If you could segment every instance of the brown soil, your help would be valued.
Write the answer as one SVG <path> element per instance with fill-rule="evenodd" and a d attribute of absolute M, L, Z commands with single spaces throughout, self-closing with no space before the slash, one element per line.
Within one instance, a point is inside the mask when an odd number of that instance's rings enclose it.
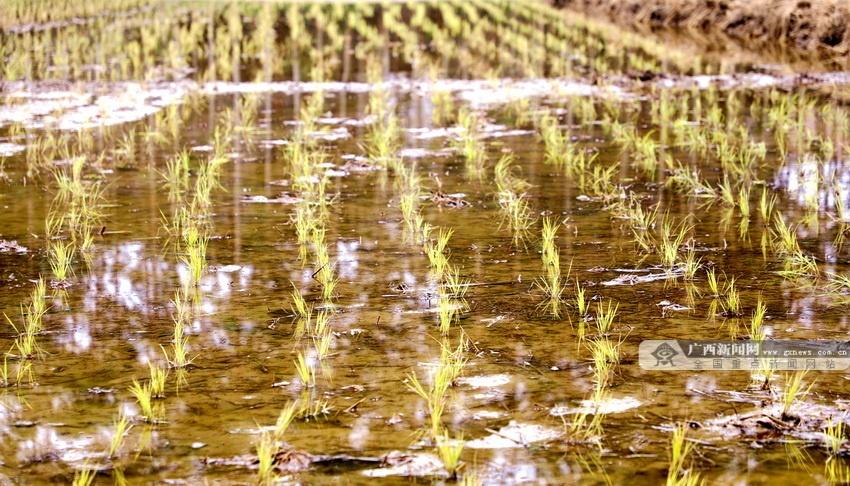
<path fill-rule="evenodd" d="M 845 65 L 850 51 L 850 3 L 846 0 L 551 0 L 555 5 L 593 14 L 602 14 L 616 22 L 654 29 L 666 28 L 694 30 L 709 35 L 721 34 L 751 49 L 774 49 L 781 47 L 808 56 L 835 60 Z"/>

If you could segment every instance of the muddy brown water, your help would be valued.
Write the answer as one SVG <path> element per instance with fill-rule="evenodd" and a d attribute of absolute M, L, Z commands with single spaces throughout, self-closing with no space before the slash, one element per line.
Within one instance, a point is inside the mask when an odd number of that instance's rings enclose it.
<path fill-rule="evenodd" d="M 159 170 L 180 149 L 210 145 L 216 117 L 226 108 L 237 110 L 243 94 L 208 94 L 199 80 L 191 86 L 205 102 L 181 126 L 179 147 L 137 140 L 137 161 L 125 168 L 109 146 L 84 154 L 93 160 L 103 152 L 105 172 L 87 168 L 85 177 L 103 180 L 102 225 L 88 264 L 76 257 L 68 288 L 47 290 L 49 307 L 38 341 L 45 355 L 33 362 L 35 383 L 0 390 L 0 474 L 15 484 L 68 483 L 77 468 L 101 467 L 97 481 L 106 484 L 119 469 L 130 483 L 255 483 L 251 459 L 261 426 L 272 425 L 288 399 L 326 400 L 329 414 L 293 423 L 284 439 L 300 452 L 341 457 L 281 475 L 283 481 L 313 484 L 451 483 L 440 475 L 369 477 L 363 472 L 381 466 L 354 458 L 376 460 L 397 451 L 409 454 L 432 451 L 418 436 L 426 421 L 425 403 L 403 384 L 410 372 L 423 376 L 440 354 L 435 290 L 421 246 L 405 241 L 393 173 L 383 170 L 331 177 L 327 190 L 333 196 L 325 236 L 339 281 L 331 324 L 336 337 L 316 387 L 303 392 L 296 387 L 294 360 L 307 341 L 294 339 L 294 319 L 289 316 L 291 282 L 312 299 L 319 295 L 312 263 L 302 264 L 291 218 L 293 204 L 252 202 L 253 195 L 273 198 L 289 189 L 274 183 L 289 177 L 281 146 L 262 142 L 290 139 L 305 93 L 259 87 L 258 129 L 251 135 L 236 134 L 210 208 L 207 268 L 197 291 L 200 307 L 187 330 L 193 365 L 168 377 L 162 424 L 134 423 L 118 460 L 102 457 L 118 409 L 137 410 L 128 389 L 133 379 L 147 379 L 147 362 L 165 364 L 160 346 L 168 346 L 173 328 L 171 301 L 185 271 L 162 229 L 162 216 L 172 212 Z M 749 320 L 707 315 L 711 301 L 702 272 L 693 283 L 677 278 L 620 286 L 600 285 L 625 273 L 616 269 L 652 269 L 657 261 L 638 252 L 626 223 L 612 216 L 605 202 L 588 197 L 561 169 L 544 163 L 544 146 L 534 130 L 485 138 L 489 173 L 481 181 L 467 177 L 459 154 L 434 154 L 450 146 L 449 137 L 421 138 L 413 129 L 433 130 L 430 96 L 417 90 L 399 89 L 391 94 L 403 130 L 402 147 L 426 149 L 425 156 L 403 160 L 416 166 L 426 192 L 462 193 L 469 206 L 450 209 L 422 199 L 422 215 L 431 225 L 455 229 L 449 244 L 451 261 L 473 284 L 467 295 L 470 307 L 450 334 L 456 338 L 462 328 L 471 341 L 462 378 L 452 389 L 444 424 L 472 442 L 514 422 L 563 434 L 564 423 L 549 412 L 559 406 L 576 406 L 593 390 L 590 355 L 577 341 L 577 315 L 569 308 L 559 320 L 547 315 L 532 281 L 542 274 L 538 245 L 539 219 L 525 245 L 516 245 L 503 220 L 489 171 L 502 152 L 514 153 L 520 175 L 530 183 L 529 201 L 536 218 L 546 214 L 563 221 L 558 237 L 563 271 L 587 286 L 589 295 L 619 302 L 616 330 L 625 339 L 610 396 L 639 401 L 639 406 L 606 415 L 600 446 L 575 444 L 562 437 L 504 447 L 467 448 L 461 459 L 487 484 L 660 484 L 667 476 L 669 425 L 681 421 L 703 422 L 756 409 L 769 394 L 749 391 L 749 372 L 652 372 L 637 366 L 637 347 L 642 339 L 727 337 L 730 320 L 744 326 Z M 595 122 L 577 123 L 569 100 L 554 94 L 531 99 L 531 110 L 561 110 L 560 121 L 577 145 L 599 151 L 599 163 L 620 165 L 615 181 L 677 220 L 693 213 L 693 243 L 703 261 L 736 278 L 747 317 L 761 295 L 767 306 L 767 327 L 774 338 L 847 339 L 846 307 L 816 286 L 803 286 L 776 275 L 782 260 L 759 246 L 766 228 L 756 212 L 758 189 L 752 192 L 753 217 L 742 237 L 737 211 L 729 221 L 722 206 L 679 194 L 664 186 L 665 173 L 650 179 L 633 168 L 630 159 Z M 16 320 L 39 275 L 51 275 L 43 230 L 56 187 L 50 173 L 28 178 L 24 152 L 2 158 L 7 177 L 0 192 L 0 239 L 24 245 L 26 252 L 0 252 L 0 309 Z M 813 445 L 808 467 L 789 462 L 787 449 L 773 437 L 727 438 L 709 431 L 700 434 L 694 466 L 710 483 L 822 482 L 825 455 Z M 771 134 L 756 117 L 742 119 L 754 140 L 767 143 L 767 157 L 758 174 L 780 196 L 777 208 L 789 222 L 804 218 L 797 152 L 782 160 Z M 825 209 L 798 228 L 801 245 L 819 257 L 823 270 L 846 271 L 848 252 L 833 245 L 836 226 Z M 622 90 L 621 106 L 634 108 L 640 133 L 660 130 L 649 115 L 650 100 L 667 88 L 676 99 L 703 94 L 617 75 L 610 77 Z M 370 93 L 336 85 L 326 90 L 326 117 L 364 121 Z M 846 373 L 818 373 L 809 400 L 842 410 Z M 364 128 L 352 125 L 347 139 L 320 142 L 332 164 L 342 168 L 346 155 L 363 155 Z M 720 183 L 717 161 L 673 146 L 665 151 L 700 168 L 708 181 Z M 745 79 L 728 83 L 717 95 L 764 99 L 768 88 L 748 87 Z M 514 129 L 498 103 L 477 108 L 501 133 Z M 422 75 L 392 52 L 384 79 Z M 153 125 L 153 114 L 117 127 L 140 134 Z M 0 142 L 28 144 L 7 125 L 0 129 Z M 56 87 L 33 82 L 14 89 L 49 94 Z M 659 303 L 667 300 L 693 309 L 663 313 Z M 10 347 L 16 335 L 9 326 L 0 335 L 2 346 Z M 839 173 L 847 168 L 841 148 L 831 162 Z M 474 78 L 451 66 L 442 79 Z M 584 87 L 601 81 L 579 76 L 567 83 Z M 19 106 L 8 90 L 3 110 Z M 810 128 L 828 137 L 823 125 L 812 121 Z M 193 167 L 207 153 L 193 150 Z M 699 292 L 689 303 L 688 286 Z"/>

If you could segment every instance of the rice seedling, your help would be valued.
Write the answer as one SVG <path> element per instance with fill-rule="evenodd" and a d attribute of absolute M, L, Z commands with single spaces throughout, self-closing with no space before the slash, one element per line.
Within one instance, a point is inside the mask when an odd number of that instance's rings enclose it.
<path fill-rule="evenodd" d="M 698 473 L 693 472 L 690 457 L 694 450 L 695 444 L 687 440 L 687 426 L 684 424 L 677 424 L 672 432 L 670 448 L 670 462 L 666 482 L 666 486 L 695 486 L 704 482 L 700 480 Z"/>
<path fill-rule="evenodd" d="M 190 226 L 184 236 L 184 253 L 180 258 L 182 262 L 188 269 L 189 278 L 187 285 L 191 287 L 195 287 L 199 285 L 206 269 L 206 254 L 209 237 L 200 233 L 198 228 L 194 226 Z"/>
<path fill-rule="evenodd" d="M 764 225 L 768 225 L 771 220 L 773 213 L 773 211 L 777 201 L 777 197 L 774 193 L 769 195 L 767 187 L 763 187 L 759 201 L 759 212 Z"/>
<path fill-rule="evenodd" d="M 721 202 L 726 206 L 730 207 L 734 207 L 737 201 L 735 196 L 731 185 L 728 178 L 724 177 L 723 181 L 719 187 L 719 191 Z"/>
<path fill-rule="evenodd" d="M 454 438 L 450 437 L 447 431 L 443 431 L 443 433 L 436 438 L 436 447 L 438 455 L 450 479 L 456 478 L 458 472 L 462 465 L 460 461 L 460 457 L 465 445 L 462 435 Z"/>
<path fill-rule="evenodd" d="M 760 296 L 755 307 L 748 330 L 749 336 L 752 341 L 759 342 L 766 340 L 766 332 L 763 326 L 764 318 L 766 314 L 766 306 Z"/>
<path fill-rule="evenodd" d="M 498 194 L 498 201 L 503 213 L 503 219 L 502 224 L 507 226 L 512 233 L 515 246 L 519 244 L 525 240 L 534 222 L 527 196 L 524 194 L 519 194 L 512 191 L 504 191 Z"/>
<path fill-rule="evenodd" d="M 441 343 L 440 359 L 437 367 L 432 376 L 431 384 L 427 389 L 413 373 L 409 373 L 405 382 L 407 387 L 425 401 L 428 409 L 430 425 L 429 429 L 431 438 L 437 440 L 443 431 L 442 422 L 442 416 L 447 403 L 447 391 L 461 373 L 466 362 L 464 354 L 467 340 L 462 333 L 457 349 L 452 350 L 447 343 Z"/>
<path fill-rule="evenodd" d="M 457 149 L 463 157 L 465 164 L 466 172 L 469 177 L 480 178 L 484 175 L 484 168 L 486 161 L 486 157 L 485 148 L 478 132 L 480 123 L 477 114 L 467 109 L 463 108 L 458 111 L 457 119 L 460 130 L 459 139 L 454 143 Z"/>
<path fill-rule="evenodd" d="M 49 243 L 49 264 L 56 283 L 65 283 L 73 272 L 71 265 L 75 251 L 74 245 L 59 241 Z"/>
<path fill-rule="evenodd" d="M 165 397 L 165 386 L 168 375 L 168 370 L 159 367 L 150 362 L 149 363 L 150 379 L 149 384 L 152 398 L 156 399 Z"/>
<path fill-rule="evenodd" d="M 684 261 L 682 262 L 683 272 L 683 278 L 687 281 L 693 281 L 695 278 L 697 273 L 701 267 L 701 258 L 697 258 L 695 255 L 695 251 L 692 246 L 687 252 Z"/>
<path fill-rule="evenodd" d="M 316 334 L 318 335 L 313 338 L 314 347 L 316 351 L 316 358 L 320 361 L 325 359 L 330 352 L 332 341 L 333 343 L 333 335 L 331 332 L 330 327 L 326 327 L 324 332 Z"/>
<path fill-rule="evenodd" d="M 21 305 L 21 311 L 20 309 L 22 323 L 20 329 L 4 312 L 4 317 L 13 330 L 15 335 L 15 339 L 11 349 L 16 351 L 18 360 L 23 361 L 42 357 L 42 352 L 37 341 L 37 335 L 41 329 L 41 316 L 34 312 L 32 304 L 25 305 Z"/>
<path fill-rule="evenodd" d="M 847 441 L 844 422 L 834 420 L 829 422 L 822 432 L 823 436 L 824 444 L 828 454 L 834 457 L 841 453 L 846 442 Z"/>
<path fill-rule="evenodd" d="M 439 326 L 441 334 L 446 335 L 449 333 L 452 324 L 458 316 L 458 308 L 456 303 L 452 299 L 442 296 L 438 300 L 438 306 Z"/>
<path fill-rule="evenodd" d="M 262 433 L 256 447 L 256 452 L 258 460 L 257 466 L 258 470 L 258 483 L 262 485 L 270 485 L 276 483 L 276 477 L 274 461 L 278 450 L 278 446 L 272 434 L 266 433 Z"/>
<path fill-rule="evenodd" d="M 616 317 L 617 311 L 619 307 L 619 303 L 615 303 L 609 299 L 604 307 L 602 302 L 597 302 L 597 311 L 595 317 L 595 323 L 600 334 L 604 335 L 609 333 Z"/>
<path fill-rule="evenodd" d="M 123 444 L 127 433 L 131 427 L 130 421 L 124 413 L 120 412 L 119 413 L 113 424 L 113 433 L 111 437 L 109 446 L 107 450 L 107 457 L 112 458 L 116 457 L 118 455 Z"/>
<path fill-rule="evenodd" d="M 298 401 L 289 401 L 282 409 L 276 421 L 274 431 L 274 436 L 275 440 L 279 441 L 283 439 L 283 437 L 298 414 L 300 409 L 300 405 Z"/>
<path fill-rule="evenodd" d="M 315 370 L 308 362 L 303 353 L 299 351 L 295 362 L 296 373 L 303 386 L 309 388 L 314 386 L 315 382 Z"/>
<path fill-rule="evenodd" d="M 156 420 L 153 405 L 153 397 L 150 384 L 141 385 L 135 378 L 129 390 L 134 397 L 140 409 L 140 418 L 147 422 L 153 422 Z"/>
<path fill-rule="evenodd" d="M 87 466 L 89 465 L 82 465 L 84 466 L 76 471 L 72 481 L 72 486 L 89 486 L 93 484 L 97 471 L 94 469 Z"/>
<path fill-rule="evenodd" d="M 591 413 L 583 411 L 574 415 L 572 421 L 568 424 L 565 423 L 566 433 L 570 440 L 577 443 L 584 443 L 597 442 L 603 433 L 603 424 L 604 414 L 596 412 Z"/>
<path fill-rule="evenodd" d="M 589 302 L 586 296 L 586 289 L 581 284 L 577 277 L 576 279 L 576 283 L 574 301 L 575 307 L 577 312 L 580 317 L 586 316 L 588 312 L 589 308 Z"/>
<path fill-rule="evenodd" d="M 781 399 L 782 407 L 781 415 L 783 420 L 788 418 L 793 405 L 804 395 L 807 395 L 814 383 L 810 383 L 806 388 L 803 381 L 809 370 L 802 370 L 791 374 L 786 374 L 785 379 L 785 385 L 782 391 Z"/>
<path fill-rule="evenodd" d="M 453 98 L 450 91 L 442 89 L 433 90 L 430 98 L 433 106 L 432 117 L 432 122 L 437 126 L 444 126 L 455 121 L 456 115 L 456 111 Z"/>
<path fill-rule="evenodd" d="M 735 278 L 733 277 L 728 281 L 724 290 L 724 297 L 722 304 L 725 314 L 733 316 L 736 316 L 740 315 L 740 297 L 735 285 Z"/>
<path fill-rule="evenodd" d="M 3 364 L 0 368 L 0 388 L 4 388 L 10 386 L 11 382 L 9 378 L 8 355 L 3 355 Z"/>
<path fill-rule="evenodd" d="M 829 485 L 844 485 L 850 483 L 850 468 L 842 461 L 830 457 L 825 463 L 824 468 L 824 475 Z"/>
<path fill-rule="evenodd" d="M 560 315 L 560 309 L 561 297 L 565 288 L 561 275 L 559 251 L 555 241 L 559 225 L 555 224 L 547 217 L 543 222 L 541 245 L 541 256 L 545 275 L 535 280 L 535 285 L 542 290 L 547 299 L 551 314 L 557 319 Z"/>
<path fill-rule="evenodd" d="M 461 277 L 458 268 L 449 265 L 449 269 L 444 273 L 441 294 L 451 297 L 460 303 L 464 302 L 465 296 L 471 284 L 469 280 Z"/>
<path fill-rule="evenodd" d="M 441 227 L 437 233 L 436 239 L 430 239 L 425 242 L 424 249 L 429 261 L 430 267 L 434 278 L 441 279 L 448 267 L 448 258 L 445 251 L 449 241 L 453 233 L 452 229 L 445 230 Z"/>
<path fill-rule="evenodd" d="M 170 353 L 165 347 L 160 346 L 170 367 L 178 369 L 183 369 L 189 366 L 194 358 L 189 358 L 188 353 L 189 344 L 188 338 L 185 334 L 185 326 L 189 318 L 189 310 L 184 300 L 181 292 L 178 292 L 172 302 L 176 310 L 176 314 L 172 316 L 174 326 L 172 338 L 170 346 Z"/>
<path fill-rule="evenodd" d="M 719 284 L 715 268 L 710 266 L 706 271 L 706 277 L 709 290 L 712 296 L 716 298 L 722 295 Z"/>
<path fill-rule="evenodd" d="M 190 173 L 189 162 L 190 158 L 188 152 L 184 150 L 175 156 L 166 161 L 166 170 L 161 175 L 164 185 L 168 189 L 170 199 L 175 200 L 188 189 L 189 183 L 189 171 Z"/>
<path fill-rule="evenodd" d="M 749 219 L 750 215 L 749 197 L 750 193 L 750 189 L 747 187 L 740 187 L 738 195 L 738 207 L 743 219 Z"/>
<path fill-rule="evenodd" d="M 309 318 L 312 313 L 312 307 L 308 305 L 304 297 L 300 291 L 295 285 L 294 283 L 290 282 L 294 290 L 290 294 L 292 303 L 291 305 L 291 309 L 294 315 L 301 318 Z"/>
<path fill-rule="evenodd" d="M 714 187 L 702 180 L 699 170 L 687 168 L 675 161 L 671 166 L 671 173 L 664 184 L 672 187 L 678 192 L 699 197 L 704 197 L 713 198 L 717 197 L 717 193 Z"/>
<path fill-rule="evenodd" d="M 474 471 L 468 471 L 463 474 L 457 482 L 458 486 L 483 486 L 483 482 L 477 475 Z"/>
<path fill-rule="evenodd" d="M 679 249 L 683 244 L 688 233 L 694 227 L 684 221 L 675 226 L 666 216 L 661 225 L 661 235 L 658 248 L 659 256 L 662 266 L 669 270 L 675 266 L 679 258 Z"/>

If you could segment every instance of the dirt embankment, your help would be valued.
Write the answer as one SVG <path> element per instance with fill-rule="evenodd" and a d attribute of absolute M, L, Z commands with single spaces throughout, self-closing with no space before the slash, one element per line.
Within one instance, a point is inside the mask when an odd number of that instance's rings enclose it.
<path fill-rule="evenodd" d="M 593 14 L 602 14 L 617 22 L 652 29 L 667 28 L 695 30 L 710 35 L 721 34 L 749 48 L 774 50 L 778 47 L 808 56 L 816 56 L 821 59 L 830 59 L 846 66 L 850 52 L 850 0 L 551 0 L 555 5 Z"/>

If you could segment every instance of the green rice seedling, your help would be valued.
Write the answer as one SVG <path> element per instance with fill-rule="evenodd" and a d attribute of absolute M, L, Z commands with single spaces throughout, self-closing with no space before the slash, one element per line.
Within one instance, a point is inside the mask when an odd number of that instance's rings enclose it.
<path fill-rule="evenodd" d="M 312 312 L 312 307 L 308 305 L 304 297 L 300 291 L 295 285 L 294 283 L 290 282 L 294 290 L 290 294 L 292 303 L 291 305 L 291 309 L 294 315 L 301 318 L 309 318 Z"/>
<path fill-rule="evenodd" d="M 3 364 L 0 368 L 0 387 L 4 388 L 9 386 L 11 383 L 9 377 L 8 359 L 8 355 L 3 355 Z"/>
<path fill-rule="evenodd" d="M 315 370 L 307 361 L 304 355 L 299 351 L 297 355 L 297 359 L 295 362 L 296 373 L 303 386 L 309 388 L 315 385 Z"/>
<path fill-rule="evenodd" d="M 435 382 L 427 390 L 418 379 L 415 374 L 410 373 L 406 383 L 407 387 L 419 396 L 426 401 L 429 413 L 431 438 L 438 437 L 442 429 L 442 415 L 446 405 L 446 398 L 445 393 L 448 387 L 449 383 L 443 383 L 437 384 L 436 377 L 441 375 L 435 375 Z"/>
<path fill-rule="evenodd" d="M 591 353 L 592 366 L 594 389 L 594 403 L 600 403 L 605 396 L 605 390 L 611 382 L 616 363 L 610 359 L 612 350 L 617 352 L 617 359 L 619 359 L 618 351 L 618 347 L 613 346 L 609 340 L 603 338 L 590 340 L 587 346 Z"/>
<path fill-rule="evenodd" d="M 767 187 L 763 187 L 759 201 L 759 210 L 763 224 L 768 225 L 772 217 L 773 211 L 777 201 L 777 196 L 774 194 L 769 195 Z"/>
<path fill-rule="evenodd" d="M 719 284 L 715 268 L 710 266 L 706 271 L 707 282 L 711 295 L 716 298 L 722 295 Z"/>
<path fill-rule="evenodd" d="M 843 485 L 850 484 L 850 468 L 843 461 L 835 460 L 832 457 L 826 461 L 824 465 L 824 475 L 829 485 Z"/>
<path fill-rule="evenodd" d="M 609 300 L 604 307 L 601 301 L 597 303 L 597 312 L 595 318 L 597 328 L 600 334 L 606 334 L 610 331 L 616 317 L 619 304 Z"/>
<path fill-rule="evenodd" d="M 266 433 L 262 433 L 256 446 L 256 450 L 258 461 L 257 465 L 258 469 L 258 483 L 262 485 L 270 485 L 276 483 L 276 477 L 274 461 L 278 450 L 278 446 L 272 434 Z"/>
<path fill-rule="evenodd" d="M 85 465 L 82 468 L 77 470 L 72 481 L 72 486 L 89 486 L 93 484 L 97 471 Z"/>
<path fill-rule="evenodd" d="M 764 318 L 766 314 L 766 306 L 759 296 L 755 309 L 754 309 L 750 325 L 748 329 L 749 336 L 752 341 L 759 342 L 766 340 L 766 332 L 763 326 Z"/>
<path fill-rule="evenodd" d="M 188 367 L 191 363 L 193 359 L 188 357 L 188 338 L 185 334 L 185 316 L 181 316 L 178 310 L 178 316 L 174 319 L 174 327 L 172 339 L 170 347 L 170 353 L 165 348 L 161 346 L 166 359 L 170 367 L 180 369 Z"/>
<path fill-rule="evenodd" d="M 299 418 L 306 421 L 312 420 L 316 420 L 331 413 L 333 409 L 326 400 L 306 400 L 304 405 L 300 408 L 299 414 Z"/>
<path fill-rule="evenodd" d="M 561 131 L 556 117 L 549 115 L 544 115 L 538 122 L 540 133 L 540 138 L 544 142 L 545 148 L 544 162 L 558 166 L 564 166 L 567 161 L 567 155 L 569 152 L 569 139 L 567 135 Z"/>
<path fill-rule="evenodd" d="M 443 89 L 433 90 L 430 98 L 433 106 L 432 117 L 432 121 L 435 126 L 444 126 L 455 121 L 456 115 L 456 111 L 453 98 L 450 91 Z"/>
<path fill-rule="evenodd" d="M 462 476 L 457 482 L 457 486 L 483 486 L 483 482 L 477 475 L 474 471 L 466 471 Z"/>
<path fill-rule="evenodd" d="M 581 412 L 574 415 L 572 421 L 568 424 L 565 423 L 566 433 L 572 442 L 583 443 L 596 442 L 603 433 L 603 422 L 604 414 L 600 413 L 595 413 Z"/>
<path fill-rule="evenodd" d="M 544 270 L 544 276 L 535 280 L 535 285 L 543 291 L 547 298 L 553 317 L 558 318 L 560 314 L 560 310 L 561 296 L 565 287 L 561 276 L 559 251 L 555 241 L 556 236 L 559 225 L 555 224 L 547 217 L 543 222 L 541 245 L 541 254 Z"/>
<path fill-rule="evenodd" d="M 131 427 L 130 421 L 124 413 L 120 412 L 119 413 L 113 424 L 113 432 L 107 452 L 107 457 L 112 458 L 117 456 L 124 442 L 127 433 Z"/>
<path fill-rule="evenodd" d="M 723 183 L 719 186 L 719 192 L 721 201 L 725 206 L 732 207 L 736 206 L 736 198 L 734 194 L 733 190 L 728 178 L 724 177 Z"/>
<path fill-rule="evenodd" d="M 749 219 L 750 215 L 749 197 L 750 193 L 750 189 L 747 187 L 740 187 L 738 195 L 738 205 L 742 218 Z"/>
<path fill-rule="evenodd" d="M 46 301 L 46 284 L 43 277 L 39 276 L 39 278 L 36 282 L 31 295 L 31 306 L 30 311 L 32 315 L 32 319 L 38 324 L 36 332 L 40 331 L 42 316 L 47 312 Z"/>
<path fill-rule="evenodd" d="M 499 193 L 505 191 L 519 193 L 523 193 L 531 186 L 528 182 L 515 175 L 513 163 L 515 159 L 512 154 L 505 154 L 499 160 L 495 166 L 494 171 L 494 179 Z"/>
<path fill-rule="evenodd" d="M 316 351 L 316 356 L 319 361 L 324 360 L 330 352 L 331 346 L 333 339 L 333 335 L 328 327 L 324 333 L 316 335 L 313 339 L 314 347 Z"/>
<path fill-rule="evenodd" d="M 448 258 L 445 252 L 448 243 L 453 233 L 452 229 L 445 230 L 441 227 L 438 231 L 436 239 L 430 239 L 425 242 L 424 249 L 429 261 L 432 272 L 435 278 L 439 279 L 443 276 L 448 267 Z"/>
<path fill-rule="evenodd" d="M 588 312 L 589 308 L 589 302 L 586 296 L 586 289 L 581 284 L 576 276 L 576 287 L 574 301 L 577 313 L 581 317 L 586 316 Z"/>
<path fill-rule="evenodd" d="M 189 181 L 189 174 L 190 170 L 189 165 L 190 157 L 188 152 L 184 150 L 175 156 L 166 161 L 166 170 L 161 175 L 165 187 L 168 189 L 171 200 L 174 200 L 188 189 Z"/>
<path fill-rule="evenodd" d="M 301 407 L 298 401 L 289 401 L 282 409 L 276 421 L 274 432 L 274 437 L 276 441 L 282 440 L 286 432 L 297 415 Z"/>
<path fill-rule="evenodd" d="M 188 229 L 184 237 L 184 249 L 185 253 L 181 256 L 181 260 L 189 271 L 189 279 L 188 284 L 191 288 L 198 286 L 206 269 L 206 254 L 209 237 L 201 234 L 197 227 L 191 226 Z"/>
<path fill-rule="evenodd" d="M 132 384 L 129 390 L 136 400 L 136 401 L 139 406 L 141 414 L 140 416 L 144 421 L 151 422 L 155 421 L 155 415 L 152 401 L 153 397 L 150 386 L 149 384 L 142 385 L 134 379 Z"/>
<path fill-rule="evenodd" d="M 785 386 L 783 389 L 781 398 L 782 408 L 782 418 L 787 419 L 793 405 L 804 395 L 807 395 L 814 383 L 809 383 L 808 387 L 804 387 L 803 381 L 809 370 L 802 370 L 791 374 L 786 374 L 785 379 Z"/>
<path fill-rule="evenodd" d="M 594 165 L 583 181 L 580 181 L 580 187 L 591 194 L 607 201 L 619 197 L 620 193 L 620 188 L 612 181 L 617 168 L 616 164 L 606 168 L 599 165 Z"/>
<path fill-rule="evenodd" d="M 49 243 L 49 261 L 52 273 L 56 282 L 61 283 L 65 283 L 73 271 L 71 265 L 75 251 L 74 245 L 59 241 Z"/>
<path fill-rule="evenodd" d="M 458 316 L 458 307 L 454 300 L 444 296 L 441 296 L 438 300 L 438 304 L 439 326 L 441 334 L 446 335 L 449 333 L 451 326 Z"/>
<path fill-rule="evenodd" d="M 465 296 L 471 284 L 471 283 L 468 279 L 464 279 L 460 276 L 459 269 L 451 265 L 448 270 L 444 274 L 444 279 L 441 294 L 449 296 L 459 302 L 464 302 Z"/>
<path fill-rule="evenodd" d="M 150 362 L 149 363 L 150 379 L 149 384 L 151 392 L 151 396 L 154 398 L 165 398 L 165 386 L 168 375 L 168 370 L 159 367 Z"/>
<path fill-rule="evenodd" d="M 735 286 L 735 277 L 729 280 L 724 291 L 724 299 L 722 303 L 725 313 L 732 315 L 740 315 L 740 299 L 739 294 Z"/>
<path fill-rule="evenodd" d="M 466 109 L 459 110 L 457 119 L 460 130 L 459 140 L 455 141 L 455 146 L 462 156 L 465 162 L 466 171 L 468 176 L 478 178 L 483 177 L 486 160 L 485 148 L 478 132 L 480 122 L 477 116 L 473 112 Z"/>
<path fill-rule="evenodd" d="M 671 168 L 671 173 L 664 184 L 671 186 L 678 192 L 695 196 L 713 198 L 717 197 L 717 191 L 709 184 L 702 180 L 699 170 L 687 168 L 677 162 L 670 164 Z"/>
<path fill-rule="evenodd" d="M 658 250 L 661 263 L 668 270 L 673 268 L 676 264 L 679 258 L 678 253 L 680 248 L 684 242 L 688 232 L 694 227 L 684 221 L 675 226 L 666 216 L 661 225 L 661 236 Z"/>
<path fill-rule="evenodd" d="M 34 314 L 31 304 L 24 306 L 22 304 L 20 310 L 22 323 L 20 329 L 5 313 L 4 316 L 13 330 L 16 337 L 11 348 L 16 351 L 18 359 L 22 361 L 41 357 L 41 350 L 37 341 L 37 335 L 41 328 L 40 317 Z"/>
<path fill-rule="evenodd" d="M 775 220 L 773 231 L 775 243 L 777 253 L 781 256 L 792 255 L 800 252 L 800 249 L 796 234 L 796 228 L 785 224 L 781 214 L 777 213 L 774 222 Z"/>
<path fill-rule="evenodd" d="M 827 282 L 826 287 L 829 292 L 836 293 L 847 293 L 850 289 L 850 276 L 838 274 L 834 274 L 830 273 L 829 276 L 830 280 Z"/>
<path fill-rule="evenodd" d="M 506 224 L 513 234 L 514 244 L 519 244 L 525 240 L 530 230 L 534 223 L 528 199 L 526 194 L 519 194 L 512 191 L 504 191 L 498 194 L 499 205 L 503 213 L 503 219 L 502 224 Z"/>
<path fill-rule="evenodd" d="M 446 430 L 436 438 L 436 447 L 438 456 L 442 462 L 444 467 L 450 478 L 457 478 L 457 473 L 461 466 L 460 458 L 465 445 L 462 435 L 455 438 L 450 437 Z"/>
<path fill-rule="evenodd" d="M 687 281 L 694 281 L 696 274 L 701 267 L 701 258 L 696 258 L 694 249 L 692 247 L 688 249 L 684 262 L 682 263 L 683 271 L 683 278 Z"/>
<path fill-rule="evenodd" d="M 671 439 L 670 452 L 670 462 L 666 482 L 666 486 L 695 486 L 704 482 L 699 480 L 699 474 L 692 471 L 690 457 L 696 444 L 687 440 L 687 426 L 684 424 L 678 424 L 673 430 Z"/>
<path fill-rule="evenodd" d="M 400 147 L 401 131 L 397 117 L 392 114 L 382 118 L 381 122 L 372 125 L 366 136 L 366 140 L 365 151 L 370 159 L 387 168 L 392 169 L 398 169 L 399 165 L 399 160 L 395 155 Z"/>
<path fill-rule="evenodd" d="M 840 454 L 846 441 L 845 424 L 841 421 L 830 421 L 824 429 L 822 433 L 825 447 L 829 455 L 834 457 Z"/>

